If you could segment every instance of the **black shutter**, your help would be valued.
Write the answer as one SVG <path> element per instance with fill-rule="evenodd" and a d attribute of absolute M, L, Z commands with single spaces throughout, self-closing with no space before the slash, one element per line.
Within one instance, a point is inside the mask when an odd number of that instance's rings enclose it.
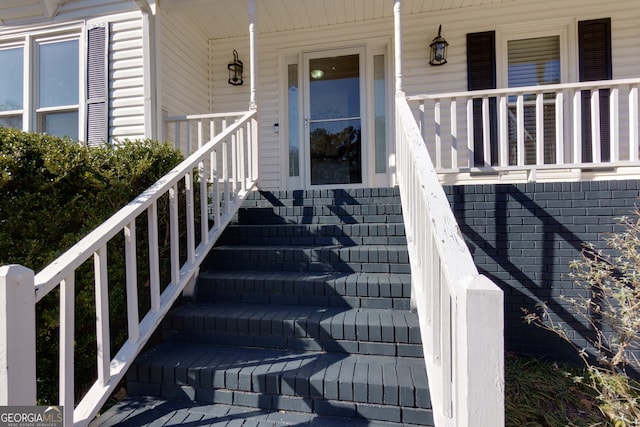
<path fill-rule="evenodd" d="M 87 31 L 87 108 L 87 142 L 91 145 L 95 145 L 104 143 L 108 141 L 108 47 L 108 32 L 106 26 L 95 26 Z"/>
<path fill-rule="evenodd" d="M 467 34 L 467 67 L 468 91 L 491 89 L 497 88 L 495 34 L 494 30 L 489 32 L 471 33 Z M 474 165 L 480 166 L 484 165 L 483 138 L 482 99 L 473 99 L 473 113 L 474 131 L 473 135 L 474 159 Z M 489 104 L 490 126 L 490 151 L 491 155 L 490 164 L 494 165 L 498 164 L 497 130 L 497 102 L 495 98 L 491 98 Z"/>
<path fill-rule="evenodd" d="M 581 82 L 612 80 L 611 18 L 595 20 L 584 21 L 578 22 L 579 77 Z M 610 90 L 600 90 L 600 133 L 601 161 L 610 161 L 610 137 L 609 100 Z M 583 162 L 593 162 L 591 127 L 590 91 L 582 91 L 582 142 Z"/>

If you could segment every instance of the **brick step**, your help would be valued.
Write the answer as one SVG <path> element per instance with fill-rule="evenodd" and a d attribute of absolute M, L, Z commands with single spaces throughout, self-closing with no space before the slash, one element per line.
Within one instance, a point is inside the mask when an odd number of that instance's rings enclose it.
<path fill-rule="evenodd" d="M 130 396 L 109 409 L 90 425 L 94 427 L 109 427 L 120 426 L 141 427 L 166 425 L 213 426 L 219 427 L 228 426 L 278 427 L 287 426 L 360 427 L 417 427 L 419 421 L 423 426 L 426 418 L 431 420 L 432 414 L 421 412 L 412 413 L 405 410 L 405 422 L 397 423 L 386 421 L 374 421 L 361 418 L 343 418 L 334 416 L 329 405 L 328 415 L 318 415 L 306 412 L 261 409 L 223 404 L 206 404 L 188 401 L 156 399 L 139 396 Z M 368 405 L 356 405 L 356 411 L 360 411 L 363 418 L 367 411 L 385 410 L 384 406 Z M 419 418 L 411 419 L 412 415 Z"/>
<path fill-rule="evenodd" d="M 283 271 L 311 271 L 320 272 L 327 271 L 377 273 L 410 273 L 407 245 L 329 246 L 231 246 L 221 245 L 213 248 L 204 264 L 204 269 Z"/>
<path fill-rule="evenodd" d="M 225 304 L 188 304 L 172 310 L 163 323 L 163 340 L 169 340 L 276 349 L 287 349 L 295 351 L 320 351 L 359 354 L 417 357 L 423 357 L 418 319 L 415 313 L 403 310 L 357 309 L 283 305 Z"/>
<path fill-rule="evenodd" d="M 372 205 L 393 204 L 400 205 L 400 196 L 398 188 L 369 188 L 367 189 L 336 189 L 314 190 L 274 191 L 257 191 L 249 193 L 243 204 L 243 207 L 298 206 L 333 206 L 338 207 L 356 205 Z"/>
<path fill-rule="evenodd" d="M 262 223 L 258 225 L 229 225 L 217 243 L 221 245 L 274 245 L 278 246 L 287 245 L 299 246 L 304 245 L 308 246 L 337 245 L 349 246 L 360 245 L 406 245 L 406 238 L 403 224 L 343 224 L 339 225 L 317 224 L 270 224 Z"/>
<path fill-rule="evenodd" d="M 409 274 L 370 273 L 300 272 L 227 271 L 211 270 L 202 272 L 198 277 L 197 288 L 198 301 L 209 302 L 306 305 L 332 307 L 374 308 L 406 310 L 410 308 L 411 279 Z"/>
<path fill-rule="evenodd" d="M 334 207 L 330 206 L 294 206 L 244 207 L 239 210 L 234 221 L 244 224 L 284 224 L 288 223 L 303 224 L 350 224 L 373 223 L 402 223 L 403 219 L 400 204 L 382 204 L 380 205 L 359 205 Z"/>
<path fill-rule="evenodd" d="M 431 405 L 426 372 L 423 359 L 412 358 L 354 355 L 314 352 L 298 352 L 228 347 L 186 343 L 179 345 L 170 342 L 158 345 L 141 356 L 129 371 L 127 385 L 129 394 L 258 408 L 266 410 L 295 411 L 343 417 L 361 417 L 373 420 L 398 422 L 422 420 L 424 425 L 432 425 Z"/>

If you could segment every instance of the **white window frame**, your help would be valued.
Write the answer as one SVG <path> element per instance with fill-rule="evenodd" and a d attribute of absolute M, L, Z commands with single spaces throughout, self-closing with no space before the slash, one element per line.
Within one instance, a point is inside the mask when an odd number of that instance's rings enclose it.
<path fill-rule="evenodd" d="M 56 26 L 34 29 L 19 35 L 15 34 L 5 37 L 0 37 L 0 49 L 22 47 L 23 51 L 23 110 L 14 110 L 10 112 L 2 112 L 1 115 L 22 115 L 22 131 L 39 132 L 38 114 L 42 113 L 75 111 L 78 115 L 78 127 L 77 134 L 72 139 L 80 141 L 85 140 L 85 105 L 84 94 L 86 78 L 86 45 L 82 24 L 74 24 L 66 26 Z M 78 102 L 75 104 L 43 108 L 38 107 L 38 67 L 37 44 L 60 42 L 70 40 L 78 40 Z"/>
<path fill-rule="evenodd" d="M 565 83 L 577 80 L 577 59 L 575 50 L 568 47 L 576 45 L 575 36 L 575 31 L 576 25 L 574 20 L 556 19 L 533 23 L 525 23 L 504 25 L 496 29 L 496 42 L 497 84 L 499 88 L 508 88 L 508 42 L 512 40 L 519 40 L 553 36 L 559 36 L 560 42 L 560 83 Z"/>

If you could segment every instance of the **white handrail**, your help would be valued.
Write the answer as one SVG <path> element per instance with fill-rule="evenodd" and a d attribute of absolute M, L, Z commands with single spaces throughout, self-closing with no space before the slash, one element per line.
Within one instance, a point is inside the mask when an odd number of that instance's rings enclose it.
<path fill-rule="evenodd" d="M 412 273 L 412 303 L 418 312 L 436 426 L 453 426 L 494 427 L 504 424 L 504 401 L 503 298 L 502 291 L 485 276 L 479 275 L 438 178 L 418 127 L 404 94 L 399 91 L 396 97 L 396 126 L 397 170 Z"/>
<path fill-rule="evenodd" d="M 206 141 L 210 140 L 240 119 L 244 116 L 246 112 L 242 111 L 238 112 L 212 113 L 175 116 L 168 116 L 164 118 L 165 125 L 174 127 L 171 133 L 168 128 L 165 131 L 164 140 L 172 142 L 175 148 L 178 149 L 188 156 L 203 145 Z"/>
<path fill-rule="evenodd" d="M 60 404 L 64 406 L 65 426 L 86 426 L 95 415 L 125 374 L 128 368 L 180 294 L 190 291 L 198 273 L 200 264 L 235 213 L 246 195 L 257 183 L 257 123 L 255 110 L 245 112 L 181 163 L 36 275 L 33 282 L 36 303 L 58 286 L 61 290 L 60 339 Z M 95 271 L 97 356 L 98 373 L 97 380 L 74 409 L 74 294 L 74 277 L 76 269 L 90 258 L 94 258 Z M 123 233 L 125 238 L 124 254 L 126 269 L 128 339 L 114 357 L 110 358 L 107 260 L 106 255 L 108 242 L 119 233 Z M 138 315 L 138 290 L 136 272 L 136 218 L 145 214 L 149 225 L 148 247 L 150 272 L 149 284 L 151 307 L 140 322 Z M 171 260 L 170 284 L 160 283 L 159 265 L 158 200 L 168 194 L 169 209 Z M 181 182 L 184 186 L 186 214 L 180 225 L 178 215 L 178 193 Z M 230 159 L 237 169 L 234 174 L 221 159 L 228 153 L 244 154 L 243 159 Z M 187 237 L 184 251 L 187 255 L 184 261 L 179 257 L 181 243 L 179 230 L 186 230 Z M 196 218 L 194 199 L 196 192 L 200 193 L 200 217 Z M 202 225 L 200 239 L 196 241 L 195 223 L 197 219 Z M 12 393 L 10 382 L 3 391 L 4 384 L 0 384 L 0 392 Z M 6 286 L 8 291 L 21 283 L 10 283 Z M 18 271 L 14 269 L 0 269 L 0 273 Z M 35 340 L 35 332 L 24 334 Z M 9 317 L 7 327 L 13 325 Z M 33 378 L 33 372 L 24 377 Z"/>
<path fill-rule="evenodd" d="M 524 178 L 530 182 L 542 178 L 535 171 L 543 171 L 550 180 L 562 179 L 561 172 L 569 179 L 589 179 L 588 173 L 609 174 L 612 178 L 624 176 L 625 171 L 635 171 L 640 164 L 638 153 L 640 120 L 638 113 L 638 91 L 640 79 L 624 79 L 462 92 L 408 96 L 407 101 L 418 105 L 421 131 L 442 180 L 451 183 L 470 183 L 472 173 L 493 173 L 503 182 L 522 179 L 522 174 L 507 175 L 515 171 L 528 171 Z M 450 113 L 441 114 L 447 107 Z M 480 133 L 474 126 L 482 126 Z"/>

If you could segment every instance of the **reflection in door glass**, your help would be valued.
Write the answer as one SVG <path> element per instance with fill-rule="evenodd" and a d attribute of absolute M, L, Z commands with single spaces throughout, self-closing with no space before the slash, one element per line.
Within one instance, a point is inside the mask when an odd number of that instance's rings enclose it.
<path fill-rule="evenodd" d="M 375 137 L 375 173 L 386 173 L 387 152 L 386 154 L 386 91 L 384 55 L 375 55 L 374 58 L 374 111 L 375 129 L 374 133 Z"/>
<path fill-rule="evenodd" d="M 288 67 L 288 127 L 289 149 L 289 176 L 294 177 L 299 175 L 299 119 L 298 115 L 299 103 L 298 76 L 298 64 L 290 64 Z"/>
<path fill-rule="evenodd" d="M 312 185 L 319 185 L 353 183 L 362 183 L 361 158 L 361 135 L 360 120 L 345 120 L 320 123 L 312 123 L 310 131 L 311 181 Z"/>
<path fill-rule="evenodd" d="M 313 59 L 309 61 L 310 111 L 309 115 L 311 184 L 318 185 L 362 183 L 361 121 L 360 114 L 360 81 L 359 54 L 334 57 Z"/>

